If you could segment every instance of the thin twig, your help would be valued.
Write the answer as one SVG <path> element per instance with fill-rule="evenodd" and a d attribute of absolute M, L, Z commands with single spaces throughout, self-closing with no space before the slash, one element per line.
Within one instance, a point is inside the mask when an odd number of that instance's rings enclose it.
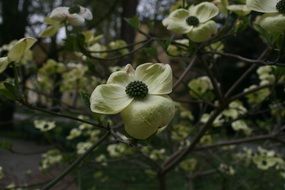
<path fill-rule="evenodd" d="M 77 166 L 95 149 L 97 147 L 110 135 L 110 133 L 109 131 L 105 133 L 103 137 L 101 137 L 96 144 L 95 144 L 90 148 L 81 156 L 77 159 L 67 168 L 57 177 L 42 188 L 42 190 L 48 190 L 52 188 L 54 186 L 60 181 L 67 175 Z"/>
<path fill-rule="evenodd" d="M 77 121 L 84 123 L 86 123 L 92 125 L 97 128 L 99 128 L 105 130 L 110 130 L 106 127 L 101 125 L 97 122 L 96 123 L 94 122 L 89 121 L 85 120 L 72 116 L 59 113 L 47 110 L 37 107 L 34 106 L 26 102 L 19 100 L 18 101 L 18 102 L 27 107 L 33 110 L 39 111 L 44 113 L 48 113 L 47 114 L 59 117 L 67 118 L 72 120 Z"/>
<path fill-rule="evenodd" d="M 191 61 L 184 71 L 180 76 L 178 80 L 177 80 L 173 86 L 173 90 L 175 90 L 183 80 L 184 78 L 188 73 L 191 69 L 195 62 L 197 57 L 195 56 L 197 55 L 194 55 L 191 60 Z"/>
<path fill-rule="evenodd" d="M 228 97 L 236 88 L 254 69 L 258 66 L 255 64 L 252 65 L 248 68 L 246 72 L 244 72 L 238 80 L 232 85 L 230 89 L 226 92 L 225 97 Z M 257 60 L 261 60 L 265 57 L 269 50 L 269 48 L 268 48 L 264 50 L 260 55 Z"/>

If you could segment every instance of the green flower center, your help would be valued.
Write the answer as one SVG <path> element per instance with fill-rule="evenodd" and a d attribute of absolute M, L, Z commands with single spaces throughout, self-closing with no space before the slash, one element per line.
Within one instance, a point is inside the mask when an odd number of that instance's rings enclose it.
<path fill-rule="evenodd" d="M 261 164 L 262 162 L 262 165 L 267 165 L 267 161 L 266 160 L 262 160 Z"/>
<path fill-rule="evenodd" d="M 148 92 L 148 88 L 146 84 L 141 81 L 132 81 L 134 82 L 130 82 L 127 86 L 125 90 L 126 94 L 131 97 L 138 98 L 143 98 L 147 96 Z"/>
<path fill-rule="evenodd" d="M 194 16 L 189 16 L 186 20 L 187 24 L 191 26 L 194 26 L 195 27 L 199 25 L 199 23 L 200 23 L 198 18 Z"/>
<path fill-rule="evenodd" d="M 80 7 L 76 5 L 73 6 L 68 9 L 68 10 L 70 14 L 79 13 L 80 13 Z"/>
<path fill-rule="evenodd" d="M 276 9 L 277 9 L 279 13 L 284 14 L 285 14 L 285 0 L 280 0 L 276 5 Z"/>

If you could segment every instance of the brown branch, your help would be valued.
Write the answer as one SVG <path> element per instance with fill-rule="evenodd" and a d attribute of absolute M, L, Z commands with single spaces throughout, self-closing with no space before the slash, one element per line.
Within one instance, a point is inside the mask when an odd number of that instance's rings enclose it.
<path fill-rule="evenodd" d="M 172 169 L 181 162 L 188 153 L 190 153 L 199 142 L 200 140 L 208 129 L 210 127 L 211 127 L 213 122 L 216 118 L 224 109 L 224 108 L 225 107 L 221 106 L 215 110 L 212 114 L 207 122 L 202 126 L 200 131 L 198 133 L 193 139 L 191 143 L 187 148 L 180 150 L 177 151 L 166 160 L 162 165 L 162 169 L 158 172 L 158 176 L 163 175 L 164 175 L 169 171 Z"/>
<path fill-rule="evenodd" d="M 240 85 L 241 82 L 254 70 L 257 66 L 258 65 L 254 64 L 248 68 L 246 72 L 244 72 L 238 80 L 232 85 L 230 89 L 226 92 L 225 97 L 227 97 L 235 90 L 238 85 Z M 264 58 L 269 51 L 270 49 L 268 48 L 264 50 L 260 55 L 257 60 L 260 61 Z"/>
<path fill-rule="evenodd" d="M 184 71 L 180 76 L 178 80 L 177 80 L 173 86 L 173 90 L 175 90 L 183 80 L 184 78 L 188 73 L 191 69 L 195 62 L 197 58 L 196 55 L 194 55 L 191 60 L 191 61 Z"/>
<path fill-rule="evenodd" d="M 37 107 L 34 106 L 26 102 L 19 100 L 17 101 L 24 106 L 33 110 L 39 111 L 40 112 L 47 113 L 47 114 L 59 117 L 70 119 L 75 121 L 79 121 L 80 122 L 89 124 L 94 126 L 95 127 L 105 130 L 109 130 L 108 128 L 102 125 L 101 125 L 97 122 L 93 122 L 85 120 L 72 116 L 59 113 L 47 110 Z"/>
<path fill-rule="evenodd" d="M 99 140 L 82 155 L 75 160 L 69 167 L 64 170 L 61 174 L 51 181 L 41 189 L 44 190 L 48 190 L 52 188 L 53 187 L 67 175 L 77 166 L 95 149 L 97 147 L 108 137 L 109 137 L 110 133 L 111 132 L 106 132 Z"/>
<path fill-rule="evenodd" d="M 251 142 L 263 140 L 272 140 L 277 141 L 277 136 L 280 136 L 280 134 L 266 134 L 268 135 L 263 135 L 251 137 L 239 139 L 228 141 L 220 142 L 215 144 L 202 146 L 196 148 L 192 151 L 201 151 L 209 149 L 218 148 L 224 146 L 234 145 L 239 144 Z"/>

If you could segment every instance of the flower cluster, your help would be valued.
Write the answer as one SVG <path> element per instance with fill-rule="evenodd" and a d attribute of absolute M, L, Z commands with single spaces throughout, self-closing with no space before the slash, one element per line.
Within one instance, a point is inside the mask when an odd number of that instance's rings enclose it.
<path fill-rule="evenodd" d="M 62 161 L 63 157 L 59 150 L 55 149 L 51 149 L 53 150 L 50 150 L 46 153 L 42 155 L 42 159 L 41 161 L 40 168 L 41 170 L 45 170 L 56 164 L 60 163 Z"/>

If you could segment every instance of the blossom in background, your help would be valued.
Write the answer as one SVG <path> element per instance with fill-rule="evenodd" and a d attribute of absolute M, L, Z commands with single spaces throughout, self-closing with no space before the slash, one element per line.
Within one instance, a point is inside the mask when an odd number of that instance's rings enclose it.
<path fill-rule="evenodd" d="M 7 56 L 5 57 L 1 57 L 0 60 L 0 73 L 2 73 L 7 67 L 11 62 L 20 63 L 25 60 L 26 60 L 26 57 L 29 53 L 30 48 L 32 47 L 37 40 L 34 38 L 30 37 L 26 37 L 19 40 L 13 45 L 9 51 Z"/>
<path fill-rule="evenodd" d="M 187 172 L 192 172 L 196 169 L 198 162 L 196 159 L 192 158 L 188 158 L 188 159 L 183 160 L 179 165 L 181 169 L 182 169 Z"/>
<path fill-rule="evenodd" d="M 213 127 L 221 127 L 225 121 L 225 119 L 224 119 L 222 114 L 218 115 L 215 119 L 213 123 Z M 211 114 L 207 113 L 204 113 L 201 117 L 200 122 L 203 123 L 207 123 L 209 119 Z"/>
<path fill-rule="evenodd" d="M 209 77 L 207 76 L 202 76 L 197 78 L 196 78 L 192 80 L 188 83 L 188 86 L 190 90 L 190 95 L 194 98 L 198 98 L 198 99 L 203 97 L 207 92 L 212 90 L 214 89 L 211 81 Z"/>
<path fill-rule="evenodd" d="M 221 163 L 219 167 L 219 170 L 223 173 L 229 175 L 234 175 L 235 173 L 235 171 L 233 167 L 225 164 L 223 163 Z"/>
<path fill-rule="evenodd" d="M 79 142 L 76 147 L 77 151 L 77 154 L 80 155 L 84 154 L 85 153 L 92 147 L 93 143 L 91 142 Z"/>
<path fill-rule="evenodd" d="M 280 159 L 276 154 L 275 151 L 271 150 L 267 150 L 260 147 L 258 147 L 258 149 L 257 153 L 253 156 L 252 161 L 253 159 L 253 163 L 255 163 L 258 168 L 262 170 L 266 170 L 272 167 L 277 165 L 279 163 Z"/>
<path fill-rule="evenodd" d="M 285 29 L 285 15 L 284 17 L 285 11 L 285 0 L 247 0 L 246 4 L 250 9 L 258 12 L 265 13 L 257 18 L 255 24 L 258 25 L 264 29 L 269 31 L 272 32 L 280 33 L 284 33 Z"/>
<path fill-rule="evenodd" d="M 93 16 L 90 10 L 81 6 L 74 6 L 72 7 L 58 7 L 56 8 L 50 13 L 49 18 L 61 22 L 61 23 L 66 22 L 74 26 L 78 26 L 84 24 L 85 20 L 92 20 L 93 18 Z"/>
<path fill-rule="evenodd" d="M 246 96 L 248 102 L 253 105 L 256 105 L 262 102 L 268 98 L 270 96 L 271 92 L 269 89 L 270 88 L 264 88 L 259 90 L 258 90 L 255 92 L 251 93 L 247 95 Z M 260 86 L 255 85 L 251 85 L 250 87 L 244 89 L 244 93 L 245 92 L 258 88 Z"/>
<path fill-rule="evenodd" d="M 167 52 L 172 56 L 182 56 L 187 55 L 189 43 L 189 39 L 178 39 L 180 40 L 176 40 L 175 39 L 174 44 L 170 44 L 167 48 Z"/>
<path fill-rule="evenodd" d="M 242 102 L 238 100 L 231 102 L 226 110 L 224 110 L 222 114 L 226 117 L 229 118 L 233 119 L 237 119 L 240 115 L 244 115 L 247 111 L 248 110 L 244 107 Z"/>
<path fill-rule="evenodd" d="M 41 170 L 45 170 L 56 164 L 61 162 L 63 159 L 63 157 L 60 151 L 56 149 L 52 149 L 47 152 L 43 154 L 42 153 L 42 158 L 41 162 L 40 167 Z"/>
<path fill-rule="evenodd" d="M 166 18 L 162 22 L 165 27 L 169 30 L 178 34 L 187 34 L 190 39 L 195 42 L 200 42 L 204 41 L 208 39 L 217 32 L 217 25 L 214 21 L 210 20 L 219 13 L 219 9 L 212 3 L 204 2 L 194 6 L 192 6 L 188 9 L 178 9 L 174 11 Z"/>
<path fill-rule="evenodd" d="M 34 123 L 35 128 L 36 128 L 43 132 L 49 131 L 55 128 L 56 126 L 54 121 L 48 122 L 50 121 L 39 120 L 35 120 Z"/>
<path fill-rule="evenodd" d="M 166 95 L 172 92 L 172 69 L 168 64 L 156 63 L 146 63 L 139 66 L 134 70 L 132 66 L 128 64 L 123 70 L 117 71 L 111 74 L 106 84 L 102 84 L 96 87 L 90 98 L 90 107 L 93 112 L 104 114 L 115 114 L 120 113 L 123 120 L 126 132 L 131 136 L 137 139 L 146 139 L 158 131 L 158 129 L 166 127 L 174 116 L 175 108 L 174 102 Z"/>
<path fill-rule="evenodd" d="M 237 131 L 241 131 L 246 135 L 251 135 L 252 131 L 253 130 L 249 128 L 246 122 L 242 120 L 240 120 L 232 122 L 231 127 L 232 125 L 233 130 Z"/>
<path fill-rule="evenodd" d="M 80 129 L 76 128 L 75 128 L 71 130 L 69 134 L 66 138 L 69 140 L 75 139 L 75 138 L 79 137 L 82 133 L 82 131 Z"/>
<path fill-rule="evenodd" d="M 121 157 L 132 153 L 132 149 L 125 144 L 110 144 L 112 145 L 108 145 L 107 150 L 110 156 L 113 157 Z"/>
<path fill-rule="evenodd" d="M 273 84 L 276 80 L 276 78 L 274 74 L 274 70 L 277 68 L 275 66 L 271 66 L 267 65 L 266 66 L 262 66 L 257 69 L 257 73 L 259 76 L 260 81 L 260 85 Z"/>
<path fill-rule="evenodd" d="M 71 7 L 58 7 L 53 10 L 52 11 L 49 15 L 49 16 L 45 18 L 44 22 L 48 25 L 46 29 L 43 30 L 40 34 L 41 37 L 50 37 L 55 35 L 58 31 L 65 23 L 74 26 L 79 26 L 84 24 L 86 19 L 87 20 L 92 20 L 93 16 L 90 10 L 81 6 L 75 6 Z"/>

